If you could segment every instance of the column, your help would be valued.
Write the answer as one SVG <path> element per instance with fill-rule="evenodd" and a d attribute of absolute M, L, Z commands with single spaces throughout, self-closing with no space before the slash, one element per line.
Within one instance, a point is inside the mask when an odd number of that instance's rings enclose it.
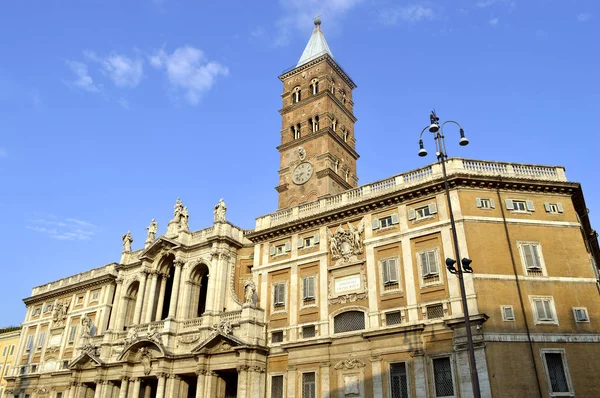
<path fill-rule="evenodd" d="M 162 320 L 161 319 L 164 303 L 164 298 L 166 286 L 167 279 L 167 275 L 161 272 L 160 277 L 161 281 L 160 283 L 159 296 L 159 300 L 157 304 L 157 309 L 156 313 L 155 320 L 156 321 Z"/>
<path fill-rule="evenodd" d="M 69 398 L 76 398 L 76 394 L 78 385 L 78 383 L 74 382 L 72 382 L 69 390 L 68 397 Z"/>
<path fill-rule="evenodd" d="M 87 386 L 83 383 L 78 383 L 78 388 L 77 397 L 80 398 L 86 398 L 87 392 Z"/>
<path fill-rule="evenodd" d="M 197 374 L 197 379 L 196 394 L 195 398 L 203 398 L 205 397 L 204 393 L 206 382 L 206 370 L 199 370 L 195 373 Z"/>
<path fill-rule="evenodd" d="M 288 368 L 287 381 L 287 398 L 295 398 L 296 388 L 296 366 L 289 366 Z"/>
<path fill-rule="evenodd" d="M 147 277 L 147 271 L 144 267 L 141 271 L 141 279 L 138 293 L 137 297 L 136 304 L 133 321 L 134 324 L 140 324 L 140 317 L 143 303 Z"/>
<path fill-rule="evenodd" d="M 109 381 L 104 381 L 104 385 L 103 389 L 102 398 L 111 398 L 113 394 L 112 395 L 114 387 L 114 386 L 113 382 Z"/>
<path fill-rule="evenodd" d="M 121 385 L 118 398 L 127 398 L 127 394 L 128 390 L 129 379 L 127 376 L 123 376 L 122 378 L 121 376 Z"/>
<path fill-rule="evenodd" d="M 181 274 L 181 270 L 184 263 L 181 259 L 177 259 L 174 264 L 175 268 L 175 273 L 173 282 L 173 286 L 171 294 L 171 299 L 170 303 L 168 316 L 171 318 L 175 318 L 177 314 L 177 309 L 179 290 Z"/>
<path fill-rule="evenodd" d="M 149 296 L 147 302 L 148 307 L 146 311 L 145 323 L 149 323 L 152 322 L 152 318 L 154 306 L 156 290 L 158 278 L 158 272 L 154 270 L 151 271 L 152 277 L 150 285 L 150 291 Z"/>
<path fill-rule="evenodd" d="M 146 315 L 147 314 L 149 305 L 151 308 L 152 304 L 152 303 L 149 302 L 151 285 L 152 271 L 151 269 L 147 269 L 147 274 L 146 283 L 142 308 L 140 316 L 140 320 L 139 323 L 145 323 Z"/>
<path fill-rule="evenodd" d="M 124 327 L 126 312 L 129 298 L 124 296 L 120 298 L 120 302 L 118 307 L 118 311 L 116 317 L 115 323 L 114 330 L 118 331 L 122 331 Z"/>
<path fill-rule="evenodd" d="M 166 381 L 165 396 L 166 398 L 177 397 L 179 396 L 179 391 L 181 386 L 180 384 L 181 380 L 180 376 L 174 374 L 169 376 L 169 377 Z"/>
<path fill-rule="evenodd" d="M 373 355 L 370 359 L 371 363 L 371 367 L 373 384 L 373 398 L 383 398 L 382 372 L 382 368 L 381 357 L 377 355 Z"/>
<path fill-rule="evenodd" d="M 152 393 L 152 387 L 148 384 L 144 386 L 144 398 L 153 398 L 151 397 Z"/>
<path fill-rule="evenodd" d="M 248 392 L 248 365 L 242 365 L 237 367 L 238 376 L 237 391 L 237 398 L 245 398 L 249 397 Z"/>
<path fill-rule="evenodd" d="M 156 398 L 164 398 L 165 396 L 165 387 L 167 374 L 159 374 L 158 377 L 158 382 Z"/>
<path fill-rule="evenodd" d="M 182 310 L 178 316 L 183 319 L 194 318 L 196 317 L 196 314 L 190 314 L 190 297 L 193 284 L 191 281 L 188 280 L 184 282 L 183 295 Z"/>
<path fill-rule="evenodd" d="M 208 282 L 207 300 L 206 311 L 213 313 L 218 312 L 216 297 L 216 293 L 218 280 L 217 276 L 218 272 L 218 259 L 219 257 L 218 252 L 214 251 L 213 250 L 211 260 L 211 266 L 209 271 Z"/>
<path fill-rule="evenodd" d="M 216 293 L 215 308 L 216 312 L 221 312 L 224 307 L 225 299 L 227 292 L 227 283 L 229 279 L 229 265 L 230 253 L 225 250 L 223 250 L 219 255 L 218 267 L 217 272 L 218 276 Z"/>
<path fill-rule="evenodd" d="M 320 365 L 320 380 L 321 378 L 320 386 L 322 393 L 321 398 L 330 398 L 330 362 L 322 362 Z"/>
<path fill-rule="evenodd" d="M 109 322 L 109 329 L 118 329 L 117 326 L 119 318 L 119 314 L 121 310 L 122 302 L 121 304 L 122 299 L 121 295 L 122 295 L 123 278 L 118 277 L 116 280 L 117 285 L 115 293 L 113 300 L 113 305 Z"/>
<path fill-rule="evenodd" d="M 206 393 L 205 397 L 212 397 L 216 396 L 217 378 L 217 374 L 213 372 L 209 372 L 207 373 L 206 382 Z"/>
<path fill-rule="evenodd" d="M 95 389 L 94 398 L 102 398 L 102 392 L 104 384 L 103 385 L 103 380 L 96 380 L 95 383 L 96 384 Z"/>
<path fill-rule="evenodd" d="M 140 394 L 140 379 L 138 378 L 134 378 L 136 379 L 132 379 L 133 389 L 131 396 L 131 398 L 138 398 Z"/>

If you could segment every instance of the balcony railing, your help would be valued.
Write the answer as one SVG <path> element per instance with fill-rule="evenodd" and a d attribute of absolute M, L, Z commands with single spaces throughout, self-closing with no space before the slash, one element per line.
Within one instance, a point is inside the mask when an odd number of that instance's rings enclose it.
<path fill-rule="evenodd" d="M 339 207 L 407 188 L 441 178 L 442 170 L 439 162 L 422 168 L 397 175 L 391 178 L 349 190 L 340 194 L 280 211 L 257 218 L 255 231 L 259 231 L 335 209 Z M 501 176 L 507 178 L 563 182 L 567 181 L 564 168 L 560 166 L 545 166 L 520 164 L 454 158 L 446 160 L 447 175 L 465 174 L 476 176 Z"/>

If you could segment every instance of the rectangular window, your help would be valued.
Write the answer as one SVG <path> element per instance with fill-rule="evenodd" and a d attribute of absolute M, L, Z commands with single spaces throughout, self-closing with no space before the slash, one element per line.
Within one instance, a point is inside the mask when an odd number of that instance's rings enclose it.
<path fill-rule="evenodd" d="M 535 243 L 520 243 L 519 246 L 521 250 L 522 258 L 528 276 L 543 276 L 543 269 L 539 244 Z"/>
<path fill-rule="evenodd" d="M 406 366 L 407 365 L 403 362 L 397 363 L 390 364 L 390 374 L 391 394 L 391 398 L 408 398 L 408 386 Z"/>
<path fill-rule="evenodd" d="M 37 348 L 40 349 L 42 348 L 44 343 L 45 337 L 45 332 L 40 332 L 39 336 L 38 337 L 38 341 Z"/>
<path fill-rule="evenodd" d="M 81 295 L 79 296 L 78 296 L 76 300 L 76 304 L 79 305 L 83 304 L 85 295 Z"/>
<path fill-rule="evenodd" d="M 284 379 L 283 375 L 277 375 L 271 377 L 271 398 L 283 398 L 284 396 Z"/>
<path fill-rule="evenodd" d="M 494 209 L 495 207 L 495 202 L 493 199 L 489 198 L 476 198 L 476 205 L 478 208 L 485 209 Z"/>
<path fill-rule="evenodd" d="M 550 213 L 555 214 L 563 213 L 563 207 L 561 203 L 551 203 L 545 202 L 544 205 L 546 212 Z"/>
<path fill-rule="evenodd" d="M 395 290 L 399 288 L 398 267 L 397 258 L 394 258 L 387 259 L 381 260 L 381 266 L 382 276 L 384 291 Z"/>
<path fill-rule="evenodd" d="M 379 220 L 381 228 L 385 228 L 393 225 L 392 222 L 392 218 L 391 216 L 387 216 L 380 219 Z"/>
<path fill-rule="evenodd" d="M 68 340 L 68 343 L 73 343 L 75 339 L 77 330 L 77 326 L 75 325 L 71 326 L 70 328 Z"/>
<path fill-rule="evenodd" d="M 395 325 L 403 323 L 402 322 L 401 312 L 399 311 L 393 311 L 395 312 L 390 312 L 386 313 L 386 325 L 388 326 Z"/>
<path fill-rule="evenodd" d="M 399 223 L 398 214 L 396 213 L 390 214 L 392 215 L 381 217 L 383 218 L 374 218 L 372 221 L 372 229 L 375 230 L 381 228 L 385 228 L 390 227 Z"/>
<path fill-rule="evenodd" d="M 3 358 L 5 355 L 6 357 L 8 346 L 4 346 L 2 353 Z"/>
<path fill-rule="evenodd" d="M 440 281 L 439 269 L 438 260 L 437 250 L 433 249 L 417 253 L 420 264 L 422 275 L 422 279 L 424 284 L 436 283 Z"/>
<path fill-rule="evenodd" d="M 56 394 L 56 398 L 61 398 L 63 397 L 63 393 L 61 392 L 57 392 Z"/>
<path fill-rule="evenodd" d="M 578 307 L 580 308 L 573 308 L 574 315 L 576 323 L 577 322 L 589 322 L 589 319 L 587 309 L 582 307 Z"/>
<path fill-rule="evenodd" d="M 510 210 L 522 212 L 531 212 L 535 210 L 535 207 L 533 201 L 529 200 L 518 200 L 506 199 L 505 201 L 507 210 Z"/>
<path fill-rule="evenodd" d="M 309 326 L 305 326 L 302 328 L 302 332 L 303 338 L 310 338 L 315 337 L 316 333 L 316 330 L 315 325 L 307 325 Z"/>
<path fill-rule="evenodd" d="M 515 320 L 513 307 L 511 306 L 501 306 L 502 315 L 503 321 L 513 321 Z"/>
<path fill-rule="evenodd" d="M 302 291 L 304 304 L 307 305 L 314 304 L 316 295 L 315 292 L 315 276 L 310 276 L 302 279 L 303 286 Z"/>
<path fill-rule="evenodd" d="M 37 373 L 38 367 L 38 365 L 36 364 L 32 365 L 31 366 L 31 372 L 33 373 Z"/>
<path fill-rule="evenodd" d="M 273 301 L 275 309 L 276 308 L 284 308 L 285 306 L 285 283 L 279 283 L 274 285 L 273 284 L 274 296 Z"/>
<path fill-rule="evenodd" d="M 26 347 L 26 351 L 30 351 L 33 347 L 33 341 L 34 337 L 33 335 L 29 335 L 27 340 Z"/>
<path fill-rule="evenodd" d="M 316 398 L 316 375 L 313 371 L 309 373 L 303 373 L 302 378 L 302 398 Z"/>
<path fill-rule="evenodd" d="M 430 216 L 431 214 L 429 207 L 430 206 L 426 206 L 424 207 L 423 207 L 415 209 L 416 213 L 416 220 Z"/>
<path fill-rule="evenodd" d="M 7 364 L 5 369 L 4 371 L 4 375 L 8 375 L 9 373 L 10 365 Z"/>
<path fill-rule="evenodd" d="M 443 305 L 441 304 L 437 304 L 435 305 L 431 305 L 426 307 L 427 319 L 431 319 L 442 318 L 444 317 L 444 312 Z"/>
<path fill-rule="evenodd" d="M 547 379 L 548 378 L 552 393 L 573 393 L 570 381 L 568 377 L 568 372 L 566 368 L 566 362 L 564 358 L 564 352 L 561 351 L 543 352 L 543 354 L 545 363 Z"/>
<path fill-rule="evenodd" d="M 9 355 L 13 355 L 14 353 L 15 345 L 13 344 L 10 349 Z"/>
<path fill-rule="evenodd" d="M 535 314 L 535 318 L 538 323 L 556 323 L 556 320 L 554 314 L 552 299 L 550 298 L 533 298 L 532 301 L 534 308 Z"/>
<path fill-rule="evenodd" d="M 272 338 L 272 343 L 279 343 L 283 342 L 283 331 L 279 331 L 275 332 L 272 332 L 271 336 Z"/>
<path fill-rule="evenodd" d="M 53 304 L 48 304 L 44 307 L 44 311 L 42 312 L 46 313 L 52 311 L 53 307 Z"/>
<path fill-rule="evenodd" d="M 435 397 L 443 397 L 454 396 L 454 390 L 452 374 L 451 362 L 449 356 L 444 358 L 437 358 L 433 359 L 433 368 L 435 388 Z"/>
<path fill-rule="evenodd" d="M 95 302 L 99 301 L 99 296 L 100 292 L 99 291 L 95 291 L 91 293 L 90 303 L 91 302 Z"/>

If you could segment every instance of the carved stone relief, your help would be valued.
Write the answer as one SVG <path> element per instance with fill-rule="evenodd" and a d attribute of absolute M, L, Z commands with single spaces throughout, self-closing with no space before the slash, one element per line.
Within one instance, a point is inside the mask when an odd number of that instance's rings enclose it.
<path fill-rule="evenodd" d="M 347 263 L 358 261 L 357 255 L 363 253 L 363 237 L 365 222 L 364 217 L 355 228 L 351 223 L 347 223 L 347 228 L 343 228 L 341 223 L 333 234 L 328 228 L 329 242 L 329 247 L 332 259 L 333 260 L 337 260 L 335 266 Z"/>

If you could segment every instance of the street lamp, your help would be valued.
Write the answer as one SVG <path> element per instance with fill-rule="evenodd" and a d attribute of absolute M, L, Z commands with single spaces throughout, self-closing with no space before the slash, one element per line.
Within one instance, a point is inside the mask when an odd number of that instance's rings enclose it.
<path fill-rule="evenodd" d="M 460 259 L 458 240 L 449 191 L 445 162 L 448 158 L 445 144 L 444 127 L 448 122 L 458 126 L 460 135 L 459 145 L 464 146 L 468 145 L 469 141 L 465 136 L 463 128 L 456 122 L 451 120 L 443 122 L 440 126 L 439 119 L 433 110 L 430 115 L 430 124 L 424 128 L 420 134 L 418 155 L 421 157 L 427 156 L 427 151 L 424 147 L 422 138 L 423 134 L 426 130 L 433 134 L 436 146 L 436 154 L 438 161 L 442 166 L 443 176 L 454 244 L 456 258 Z M 472 383 L 473 394 L 475 398 L 480 398 L 480 388 L 476 365 L 470 321 L 463 276 L 463 273 L 472 273 L 473 270 L 470 265 L 473 261 L 465 257 L 461 261 L 462 266 L 454 267 L 457 261 L 451 258 L 447 258 L 445 262 L 449 272 L 458 276 L 465 322 L 471 379 Z"/>

